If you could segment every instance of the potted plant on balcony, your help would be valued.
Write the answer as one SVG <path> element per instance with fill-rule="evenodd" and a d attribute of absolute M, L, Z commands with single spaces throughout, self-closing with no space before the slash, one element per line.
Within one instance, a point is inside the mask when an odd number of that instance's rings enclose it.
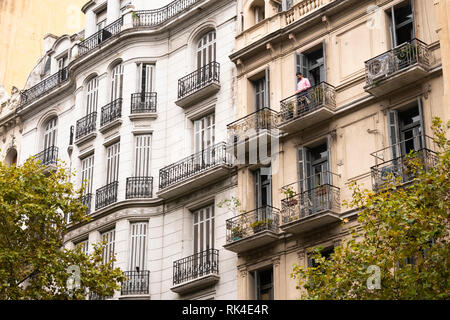
<path fill-rule="evenodd" d="M 231 229 L 231 240 L 233 241 L 237 241 L 243 238 L 244 238 L 245 234 L 245 230 L 243 229 L 241 225 L 239 225 Z"/>
<path fill-rule="evenodd" d="M 294 206 L 298 204 L 298 200 L 294 198 L 295 193 L 293 189 L 289 186 L 285 188 L 283 192 L 285 196 L 286 197 L 285 202 L 288 206 Z"/>
<path fill-rule="evenodd" d="M 253 233 L 255 234 L 264 230 L 272 229 L 271 228 L 273 219 L 266 219 L 264 220 L 259 220 L 254 222 L 249 226 L 253 229 Z"/>
<path fill-rule="evenodd" d="M 294 116 L 294 111 L 295 103 L 294 101 L 290 101 L 285 104 L 284 115 L 284 121 L 286 121 L 292 119 Z"/>

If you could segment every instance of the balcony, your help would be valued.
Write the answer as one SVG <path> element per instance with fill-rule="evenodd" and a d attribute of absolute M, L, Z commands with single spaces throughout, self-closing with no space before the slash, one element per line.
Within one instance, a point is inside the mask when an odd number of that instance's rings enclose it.
<path fill-rule="evenodd" d="M 121 292 L 121 296 L 128 296 L 149 295 L 150 293 L 149 287 L 150 277 L 150 271 L 127 271 L 123 273 L 127 279 L 122 283 Z"/>
<path fill-rule="evenodd" d="M 45 171 L 56 171 L 57 167 L 58 149 L 57 147 L 53 146 L 46 149 L 34 156 L 35 160 L 40 162 L 41 165 L 46 167 Z"/>
<path fill-rule="evenodd" d="M 96 210 L 98 210 L 109 205 L 114 203 L 117 202 L 118 184 L 117 180 L 116 182 L 111 183 L 101 188 L 96 191 Z"/>
<path fill-rule="evenodd" d="M 157 106 L 157 92 L 144 92 L 132 94 L 131 99 L 131 113 L 130 118 L 133 119 L 152 118 L 156 118 Z"/>
<path fill-rule="evenodd" d="M 281 188 L 287 197 L 282 200 L 282 207 L 281 211 L 282 221 L 280 228 L 287 233 L 298 234 L 329 225 L 340 221 L 339 213 L 340 211 L 340 189 L 335 186 L 340 176 L 329 172 L 321 172 L 306 179 Z"/>
<path fill-rule="evenodd" d="M 279 214 L 279 210 L 270 206 L 265 206 L 255 210 L 247 212 L 227 220 L 226 223 L 226 239 L 227 243 L 224 248 L 235 253 L 239 253 L 243 252 L 270 244 L 278 239 Z"/>
<path fill-rule="evenodd" d="M 212 62 L 207 65 L 182 78 L 178 80 L 178 100 L 174 103 L 183 108 L 188 107 L 214 94 L 220 90 L 220 64 L 216 62 Z"/>
<path fill-rule="evenodd" d="M 431 62 L 431 54 L 428 45 L 417 39 L 413 40 L 398 47 L 369 60 L 365 63 L 366 73 L 366 83 L 365 90 L 373 95 L 378 97 L 392 92 L 398 89 L 403 88 L 420 80 L 427 77 Z"/>
<path fill-rule="evenodd" d="M 134 27 L 155 27 L 164 23 L 172 18 L 177 15 L 181 13 L 201 0 L 176 0 L 161 8 L 150 10 L 135 11 L 135 14 L 133 18 L 133 23 Z"/>
<path fill-rule="evenodd" d="M 219 252 L 215 249 L 210 249 L 179 260 L 173 262 L 173 284 L 172 291 L 180 294 L 184 294 L 193 291 L 202 289 L 213 285 L 219 281 Z"/>
<path fill-rule="evenodd" d="M 85 55 L 101 45 L 104 42 L 120 32 L 122 28 L 123 22 L 123 17 L 122 17 L 112 23 L 81 42 L 78 45 L 79 50 L 78 51 L 78 57 Z"/>
<path fill-rule="evenodd" d="M 95 137 L 96 126 L 97 116 L 97 112 L 93 112 L 88 115 L 77 121 L 76 128 L 76 139 L 75 143 L 78 145 L 88 140 Z"/>
<path fill-rule="evenodd" d="M 127 178 L 126 185 L 126 199 L 152 198 L 153 182 L 153 177 L 131 177 Z"/>
<path fill-rule="evenodd" d="M 60 70 L 56 73 L 40 82 L 34 86 L 22 92 L 21 93 L 20 107 L 21 107 L 42 96 L 53 89 L 57 87 L 68 79 L 69 72 L 67 67 Z"/>
<path fill-rule="evenodd" d="M 273 143 L 278 143 L 279 133 L 278 127 L 279 115 L 276 111 L 268 108 L 264 108 L 251 114 L 232 123 L 227 126 L 229 148 L 232 148 L 235 156 L 238 160 L 239 164 L 256 164 L 268 160 L 263 157 L 269 157 L 272 153 L 271 147 Z"/>
<path fill-rule="evenodd" d="M 287 133 L 294 133 L 325 120 L 332 118 L 335 113 L 336 104 L 335 95 L 335 88 L 327 83 L 323 82 L 318 85 L 309 89 L 306 91 L 292 96 L 281 101 L 279 129 Z"/>
<path fill-rule="evenodd" d="M 436 150 L 433 139 L 424 135 L 419 135 L 375 152 L 371 154 L 375 159 L 375 166 L 371 167 L 372 182 L 374 191 L 377 191 L 387 184 L 391 184 L 393 179 L 397 179 L 400 183 L 405 184 L 413 181 L 416 176 L 408 162 L 407 156 L 408 152 L 406 150 L 413 149 L 420 160 L 424 170 L 433 167 L 438 161 L 436 153 L 431 150 Z"/>
<path fill-rule="evenodd" d="M 103 133 L 108 130 L 120 124 L 121 124 L 122 98 L 118 98 L 120 99 L 117 99 L 105 106 L 101 108 L 101 126 L 100 131 Z"/>
<path fill-rule="evenodd" d="M 232 161 L 231 157 L 227 152 L 226 144 L 222 142 L 161 169 L 159 173 L 159 189 L 158 196 L 165 199 L 176 197 L 192 191 L 203 186 L 207 185 L 227 176 L 232 169 Z"/>
<path fill-rule="evenodd" d="M 81 203 L 85 206 L 87 207 L 85 214 L 89 215 L 91 213 L 91 209 L 93 194 L 89 193 L 90 194 L 83 195 L 81 198 Z"/>

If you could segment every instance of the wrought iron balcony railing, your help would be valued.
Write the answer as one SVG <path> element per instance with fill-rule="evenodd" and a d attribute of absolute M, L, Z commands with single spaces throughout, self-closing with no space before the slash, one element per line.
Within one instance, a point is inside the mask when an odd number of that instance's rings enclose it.
<path fill-rule="evenodd" d="M 143 26 L 150 27 L 157 26 L 164 23 L 173 17 L 177 15 L 201 0 L 176 0 L 163 7 L 152 10 L 139 11 L 135 11 L 133 18 L 133 23 L 135 27 Z"/>
<path fill-rule="evenodd" d="M 326 171 L 324 171 L 290 185 L 284 186 L 282 190 L 286 196 L 282 201 L 281 215 L 283 224 L 298 220 L 327 210 L 337 212 L 340 210 L 340 189 L 334 185 L 340 177 L 339 175 Z"/>
<path fill-rule="evenodd" d="M 203 88 L 212 83 L 220 84 L 220 64 L 216 62 L 212 62 L 207 65 L 178 80 L 178 99 L 181 99 Z"/>
<path fill-rule="evenodd" d="M 86 212 L 86 214 L 90 214 L 91 213 L 91 209 L 93 194 L 89 193 L 90 194 L 86 194 L 81 197 L 81 203 L 85 206 L 87 207 Z"/>
<path fill-rule="evenodd" d="M 21 100 L 20 105 L 22 106 L 32 101 L 33 100 L 38 98 L 67 80 L 69 75 L 68 68 L 66 67 L 40 82 L 34 86 L 22 92 L 21 93 Z"/>
<path fill-rule="evenodd" d="M 408 160 L 407 155 L 409 154 L 409 150 L 414 150 L 415 154 L 421 162 L 422 168 L 420 169 L 426 170 L 434 166 L 438 160 L 435 150 L 437 149 L 434 141 L 432 138 L 425 135 L 418 135 L 377 151 L 371 154 L 375 159 L 376 164 L 371 169 L 373 188 L 376 191 L 380 189 L 384 184 L 393 182 L 392 179 L 399 179 L 401 183 L 407 183 L 412 181 L 416 176 L 413 169 Z"/>
<path fill-rule="evenodd" d="M 34 156 L 35 161 L 40 161 L 41 165 L 46 166 L 53 165 L 57 165 L 58 152 L 58 148 L 55 146 L 53 146 L 46 149 Z"/>
<path fill-rule="evenodd" d="M 232 166 L 232 157 L 227 151 L 226 144 L 222 142 L 199 152 L 161 169 L 159 175 L 159 189 L 161 190 L 181 181 L 188 179 L 213 167 L 221 165 Z"/>
<path fill-rule="evenodd" d="M 131 114 L 142 113 L 156 113 L 157 111 L 157 93 L 155 92 L 141 92 L 143 93 L 138 93 L 132 94 L 131 99 Z"/>
<path fill-rule="evenodd" d="M 427 44 L 417 39 L 414 39 L 409 42 L 403 44 L 376 57 L 369 60 L 365 63 L 366 71 L 366 79 L 367 85 L 371 86 L 401 70 L 403 70 L 416 64 L 420 64 L 426 67 L 430 67 L 431 60 L 430 51 Z"/>
<path fill-rule="evenodd" d="M 216 249 L 210 249 L 182 259 L 173 262 L 173 285 L 177 285 L 211 274 L 219 274 L 219 251 Z"/>
<path fill-rule="evenodd" d="M 122 105 L 122 98 L 118 98 L 105 106 L 101 108 L 101 127 L 102 127 L 121 117 Z"/>
<path fill-rule="evenodd" d="M 264 108 L 257 111 L 228 125 L 227 124 L 228 139 L 230 144 L 233 144 L 245 141 L 246 138 L 258 135 L 261 132 L 265 131 L 269 131 L 277 129 L 279 121 L 279 114 L 275 111 L 269 108 Z"/>
<path fill-rule="evenodd" d="M 326 106 L 335 109 L 336 105 L 335 96 L 335 88 L 326 82 L 323 82 L 303 92 L 296 94 L 281 101 L 280 113 L 281 123 L 294 119 L 299 118 L 318 109 L 318 108 Z"/>
<path fill-rule="evenodd" d="M 269 206 L 264 206 L 252 211 L 250 211 L 232 218 L 226 221 L 227 237 L 227 243 L 231 243 L 243 239 L 247 238 L 258 233 L 266 230 L 278 233 L 279 219 L 279 209 Z"/>
<path fill-rule="evenodd" d="M 122 284 L 121 291 L 121 295 L 141 295 L 150 293 L 149 288 L 150 275 L 150 271 L 143 270 L 145 271 L 130 271 L 124 272 L 126 279 Z"/>
<path fill-rule="evenodd" d="M 102 43 L 120 32 L 123 24 L 123 17 L 120 18 L 107 26 L 101 30 L 92 35 L 78 44 L 79 50 L 79 57 L 80 57 L 86 54 L 97 47 Z"/>
<path fill-rule="evenodd" d="M 96 210 L 98 210 L 111 204 L 117 202 L 118 184 L 117 180 L 116 182 L 111 183 L 101 188 L 96 191 Z"/>
<path fill-rule="evenodd" d="M 131 177 L 127 178 L 126 189 L 126 199 L 145 198 L 152 198 L 153 182 L 153 177 Z"/>
<path fill-rule="evenodd" d="M 83 137 L 96 130 L 97 112 L 93 112 L 88 115 L 77 121 L 76 128 L 76 140 L 77 140 Z"/>

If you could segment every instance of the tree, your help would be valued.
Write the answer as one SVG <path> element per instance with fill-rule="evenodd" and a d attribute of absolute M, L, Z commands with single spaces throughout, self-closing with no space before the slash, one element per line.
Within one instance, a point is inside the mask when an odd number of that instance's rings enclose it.
<path fill-rule="evenodd" d="M 437 117 L 433 122 L 434 142 L 437 148 L 434 166 L 424 166 L 424 157 L 413 153 L 409 154 L 406 161 L 406 166 L 414 178 L 411 184 L 403 184 L 392 176 L 378 192 L 364 190 L 354 183 L 350 187 L 353 192 L 353 198 L 348 202 L 343 203 L 348 207 L 359 208 L 357 227 L 352 229 L 352 236 L 342 242 L 328 258 L 321 256 L 319 247 L 312 254 L 316 266 L 307 268 L 295 265 L 291 277 L 297 279 L 302 298 L 311 299 L 450 299 L 449 235 L 450 191 L 449 167 L 450 163 L 450 142 L 446 137 L 450 122 L 445 127 Z"/>
<path fill-rule="evenodd" d="M 9 167 L 0 162 L 0 299 L 86 299 L 87 290 L 101 296 L 110 296 L 121 287 L 119 282 L 126 281 L 121 269 L 113 268 L 113 260 L 103 265 L 102 257 L 103 243 L 96 244 L 92 254 L 85 254 L 78 248 L 71 250 L 64 248 L 64 236 L 67 231 L 66 215 L 70 214 L 73 223 L 84 223 L 90 219 L 85 213 L 87 208 L 79 201 L 83 190 L 76 190 L 70 180 L 73 175 L 60 165 L 55 172 L 47 172 L 40 162 L 30 158 L 20 167 L 13 166 Z M 79 272 L 79 287 L 78 276 L 74 272 Z"/>

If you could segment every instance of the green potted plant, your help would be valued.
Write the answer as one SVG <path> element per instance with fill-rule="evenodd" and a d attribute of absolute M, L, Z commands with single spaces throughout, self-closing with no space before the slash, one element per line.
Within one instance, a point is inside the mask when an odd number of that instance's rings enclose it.
<path fill-rule="evenodd" d="M 293 198 L 295 194 L 294 190 L 289 186 L 285 188 L 283 192 L 286 198 L 285 201 L 288 206 L 292 206 L 297 204 L 298 202 L 298 200 L 294 198 Z"/>
<path fill-rule="evenodd" d="M 245 232 L 243 228 L 239 225 L 231 229 L 231 237 L 232 241 L 236 241 L 241 239 L 244 238 L 245 234 Z"/>
<path fill-rule="evenodd" d="M 255 234 L 264 230 L 270 229 L 272 225 L 272 219 L 266 219 L 264 220 L 260 220 L 253 222 L 250 226 L 253 230 L 254 234 Z"/>

